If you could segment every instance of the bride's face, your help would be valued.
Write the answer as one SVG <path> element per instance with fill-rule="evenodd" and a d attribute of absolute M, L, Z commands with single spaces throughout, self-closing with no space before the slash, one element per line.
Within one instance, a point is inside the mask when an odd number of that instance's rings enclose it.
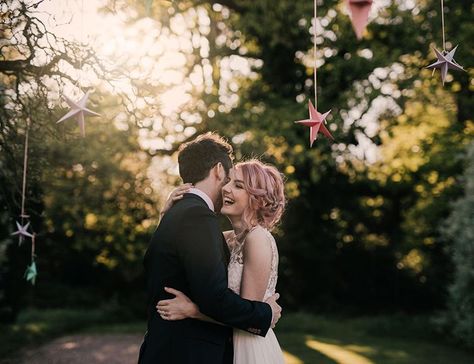
<path fill-rule="evenodd" d="M 221 210 L 221 213 L 229 217 L 240 217 L 249 204 L 249 196 L 248 192 L 244 188 L 243 176 L 242 171 L 238 168 L 234 168 L 230 170 L 229 176 L 230 180 L 222 189 L 223 206 Z"/>

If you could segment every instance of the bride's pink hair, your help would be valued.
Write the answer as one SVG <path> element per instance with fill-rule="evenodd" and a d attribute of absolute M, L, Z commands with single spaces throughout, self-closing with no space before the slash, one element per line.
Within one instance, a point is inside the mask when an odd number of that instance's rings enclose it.
<path fill-rule="evenodd" d="M 283 176 L 275 167 L 265 164 L 258 160 L 255 159 L 239 163 L 234 167 L 241 170 L 243 175 L 244 188 L 249 193 L 249 206 L 245 209 L 242 219 L 248 230 L 258 224 L 270 230 L 279 222 L 284 212 L 286 201 L 284 191 L 284 183 Z"/>

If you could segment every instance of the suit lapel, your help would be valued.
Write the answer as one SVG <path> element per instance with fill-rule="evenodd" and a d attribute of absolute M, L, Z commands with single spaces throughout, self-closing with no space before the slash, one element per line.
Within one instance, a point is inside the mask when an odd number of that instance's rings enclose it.
<path fill-rule="evenodd" d="M 224 236 L 225 235 L 221 234 L 222 244 L 222 258 L 226 266 L 227 267 L 230 261 L 230 252 Z M 208 207 L 205 201 L 199 196 L 195 194 L 190 193 L 186 193 L 185 195 L 184 193 L 184 198 L 193 198 L 199 200 L 204 206 Z M 215 214 L 217 220 L 217 215 L 213 212 L 214 216 Z"/>

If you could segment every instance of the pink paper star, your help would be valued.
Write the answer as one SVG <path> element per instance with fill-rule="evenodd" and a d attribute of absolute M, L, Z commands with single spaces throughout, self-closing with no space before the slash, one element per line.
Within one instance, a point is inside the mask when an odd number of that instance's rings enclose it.
<path fill-rule="evenodd" d="M 331 134 L 324 124 L 326 117 L 330 114 L 331 110 L 323 114 L 319 113 L 314 107 L 310 100 L 308 105 L 309 111 L 309 119 L 300 120 L 294 122 L 303 125 L 310 127 L 310 148 L 313 144 L 317 138 L 318 132 L 322 132 L 325 136 L 333 140 L 335 140 Z"/>
<path fill-rule="evenodd" d="M 75 102 L 67 97 L 63 95 L 64 98 L 71 109 L 68 113 L 61 118 L 57 123 L 61 122 L 72 117 L 75 117 L 80 127 L 82 136 L 85 137 L 85 123 L 84 116 L 87 115 L 96 116 L 100 116 L 100 114 L 86 108 L 86 104 L 89 96 L 89 92 L 85 92 L 87 93 L 77 102 Z"/>
<path fill-rule="evenodd" d="M 369 13 L 373 2 L 372 0 L 347 0 L 349 9 L 351 14 L 351 21 L 355 32 L 358 39 L 361 39 L 364 30 L 368 22 Z"/>
<path fill-rule="evenodd" d="M 440 69 L 442 82 L 444 86 L 446 76 L 447 76 L 448 69 L 459 71 L 465 71 L 462 66 L 459 65 L 454 59 L 454 55 L 456 51 L 457 46 L 449 52 L 443 51 L 442 53 L 435 48 L 434 49 L 438 60 L 425 68 L 432 69 Z"/>

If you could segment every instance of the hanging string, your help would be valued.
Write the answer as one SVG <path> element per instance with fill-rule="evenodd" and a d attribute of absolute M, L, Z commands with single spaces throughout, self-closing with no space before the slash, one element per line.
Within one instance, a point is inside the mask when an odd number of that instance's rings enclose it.
<path fill-rule="evenodd" d="M 24 157 L 23 173 L 22 190 L 22 197 L 21 212 L 21 216 L 24 217 L 25 215 L 25 206 L 26 184 L 27 168 L 28 156 L 28 151 L 29 129 L 29 119 L 27 119 L 26 132 L 25 138 Z"/>
<path fill-rule="evenodd" d="M 80 88 L 81 90 L 82 74 L 83 57 L 84 37 L 83 35 L 84 31 L 84 2 L 85 1 L 81 0 L 80 5 L 80 29 L 79 40 L 80 44 L 79 53 L 79 68 L 78 77 L 76 83 L 76 87 Z"/>
<path fill-rule="evenodd" d="M 84 47 L 84 0 L 81 0 L 81 32 L 80 36 L 81 40 L 81 47 Z M 83 54 L 81 51 L 80 66 L 80 76 L 82 82 L 82 66 L 83 58 Z"/>
<path fill-rule="evenodd" d="M 445 29 L 444 12 L 444 0 L 441 0 L 441 11 L 442 29 L 443 47 L 443 53 L 447 52 L 446 51 L 445 33 Z"/>
<path fill-rule="evenodd" d="M 30 121 L 27 117 L 26 128 L 25 140 L 24 153 L 23 176 L 22 185 L 22 191 L 21 214 L 21 225 L 24 226 L 24 219 L 28 217 L 29 217 L 25 212 L 26 190 L 27 169 L 28 163 L 28 153 L 29 133 Z M 20 241 L 22 238 L 21 233 L 20 235 Z"/>
<path fill-rule="evenodd" d="M 32 241 L 31 258 L 31 262 L 32 264 L 35 260 L 35 243 L 36 233 L 33 233 Z"/>
<path fill-rule="evenodd" d="M 318 103 L 317 105 L 318 100 L 317 95 L 317 62 L 316 64 L 317 56 L 317 47 L 316 43 L 317 39 L 317 31 L 316 33 L 317 25 L 316 26 L 317 18 L 317 0 L 314 0 L 314 25 L 313 32 L 314 32 L 313 36 L 314 48 L 314 90 L 315 108 L 318 109 Z"/>

